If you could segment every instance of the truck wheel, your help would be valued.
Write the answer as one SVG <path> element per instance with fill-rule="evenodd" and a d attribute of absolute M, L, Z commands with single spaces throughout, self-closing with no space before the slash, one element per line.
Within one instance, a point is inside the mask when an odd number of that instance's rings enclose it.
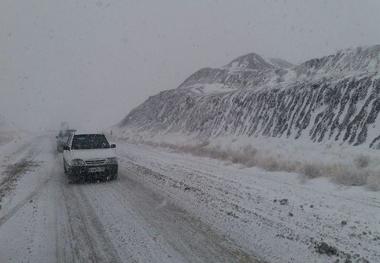
<path fill-rule="evenodd" d="M 68 173 L 68 180 L 69 184 L 75 184 L 79 183 L 84 182 L 84 178 L 79 176 L 76 174 L 72 173 Z"/>
<path fill-rule="evenodd" d="M 118 176 L 118 173 L 115 173 L 111 175 L 111 180 L 117 180 Z"/>
<path fill-rule="evenodd" d="M 78 183 L 78 179 L 73 177 L 74 176 L 69 175 L 68 178 L 68 183 L 70 184 L 74 184 Z"/>

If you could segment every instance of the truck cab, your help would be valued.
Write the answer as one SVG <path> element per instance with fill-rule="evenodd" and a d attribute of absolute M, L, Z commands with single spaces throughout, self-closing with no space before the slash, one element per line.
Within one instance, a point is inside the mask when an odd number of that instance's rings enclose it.
<path fill-rule="evenodd" d="M 116 145 L 109 143 L 105 135 L 100 133 L 78 133 L 76 132 L 71 134 L 66 144 L 63 149 L 63 162 L 64 172 L 68 175 L 71 182 L 74 182 L 84 180 L 112 180 L 117 179 L 118 173 L 118 162 L 116 154 Z"/>

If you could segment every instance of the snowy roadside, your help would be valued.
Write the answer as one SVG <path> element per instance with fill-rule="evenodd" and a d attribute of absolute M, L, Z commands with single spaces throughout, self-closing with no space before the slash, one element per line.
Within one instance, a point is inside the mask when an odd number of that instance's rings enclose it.
<path fill-rule="evenodd" d="M 9 170 L 10 166 L 11 165 L 16 163 L 22 159 L 27 155 L 28 155 L 28 150 L 30 150 L 32 139 L 28 137 L 20 137 L 22 138 L 17 138 L 10 141 L 1 145 L 0 146 L 0 183 L 8 175 L 6 171 Z M 30 151 L 29 154 L 30 156 Z"/>
<path fill-rule="evenodd" d="M 16 180 L 3 184 L 12 186 L 3 199 L 3 207 L 0 211 L 0 262 L 171 262 L 175 263 L 182 262 L 258 262 L 254 256 L 248 254 L 234 243 L 229 242 L 224 236 L 216 234 L 208 225 L 167 200 L 165 196 L 153 192 L 148 188 L 129 177 L 128 172 L 121 167 L 118 180 L 104 183 L 68 184 L 62 168 L 62 156 L 56 153 L 52 137 L 42 136 L 32 140 L 23 147 L 15 148 L 9 152 L 10 159 L 5 163 L 4 178 L 12 177 Z M 27 165 L 23 165 L 22 160 L 27 160 Z M 0 187 L 0 194 L 5 192 Z M 8 170 L 8 166 L 15 169 Z"/>
<path fill-rule="evenodd" d="M 380 262 L 380 197 L 378 192 L 369 191 L 363 187 L 350 187 L 334 184 L 322 177 L 306 181 L 300 180 L 300 174 L 283 172 L 269 172 L 254 167 L 248 168 L 237 164 L 233 165 L 213 159 L 197 157 L 189 154 L 183 154 L 163 148 L 156 148 L 145 145 L 137 145 L 118 141 L 118 149 L 122 169 L 128 170 L 128 176 L 136 179 L 162 193 L 166 194 L 168 198 L 209 224 L 227 237 L 235 241 L 245 249 L 269 262 L 333 262 L 337 259 L 344 260 L 348 259 L 354 262 Z"/>
<path fill-rule="evenodd" d="M 201 140 L 197 137 L 174 133 L 166 134 L 155 134 L 153 137 L 150 133 L 127 131 L 121 131 L 116 129 L 114 133 L 114 137 L 134 143 L 141 143 L 157 147 L 163 147 L 197 156 L 208 157 L 238 164 L 242 164 L 247 167 L 258 167 L 268 171 L 282 171 L 293 172 L 304 175 L 304 178 L 311 178 L 326 177 L 339 184 L 347 186 L 364 186 L 371 190 L 380 191 L 380 157 L 379 150 L 371 149 L 366 146 L 354 146 L 332 142 L 314 143 L 301 137 L 297 140 L 282 138 L 277 138 L 234 136 L 219 137 Z"/>
<path fill-rule="evenodd" d="M 52 155 L 50 151 L 47 150 L 51 148 L 51 142 L 49 141 L 43 140 L 43 136 L 40 137 L 32 138 L 27 137 L 12 141 L 0 148 L 0 211 L 6 214 L 10 211 L 15 208 L 15 205 L 21 202 L 29 195 L 33 193 L 33 189 L 38 187 L 47 179 L 35 172 L 40 170 L 42 163 L 46 161 L 46 160 L 40 158 Z M 3 217 L 0 221 L 2 224 Z M 46 152 L 42 154 L 43 150 Z M 34 177 L 37 175 L 37 179 Z"/>

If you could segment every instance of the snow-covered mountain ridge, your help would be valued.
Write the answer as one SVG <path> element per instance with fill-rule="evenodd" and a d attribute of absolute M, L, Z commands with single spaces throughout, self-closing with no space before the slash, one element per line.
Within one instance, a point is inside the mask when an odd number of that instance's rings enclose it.
<path fill-rule="evenodd" d="M 151 97 L 128 114 L 118 125 L 119 129 L 137 134 L 144 132 L 154 135 L 159 134 L 181 133 L 202 138 L 212 138 L 220 136 L 279 137 L 310 140 L 316 142 L 334 141 L 352 145 L 366 145 L 376 149 L 380 149 L 380 69 L 380 45 L 343 50 L 328 56 L 309 60 L 299 65 L 292 65 L 280 59 L 266 59 L 254 53 L 239 57 L 221 68 L 204 68 L 196 72 L 187 79 L 176 89 L 168 90 Z"/>

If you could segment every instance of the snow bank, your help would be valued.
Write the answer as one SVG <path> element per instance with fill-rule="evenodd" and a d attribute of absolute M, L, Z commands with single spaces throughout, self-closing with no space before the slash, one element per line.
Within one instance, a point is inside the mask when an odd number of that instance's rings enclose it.
<path fill-rule="evenodd" d="M 306 140 L 297 141 L 290 139 L 277 138 L 247 137 L 232 137 L 232 136 L 201 140 L 194 136 L 185 136 L 181 134 L 164 134 L 152 136 L 150 133 L 130 133 L 123 131 L 114 130 L 114 136 L 126 140 L 136 143 L 142 143 L 157 147 L 165 147 L 180 152 L 189 153 L 195 156 L 201 156 L 208 157 L 224 161 L 228 163 L 240 164 L 246 167 L 258 167 L 268 171 L 280 171 L 295 172 L 302 175 L 301 180 L 317 178 L 318 177 L 326 177 L 339 184 L 349 186 L 365 186 L 372 190 L 380 190 L 380 156 L 378 150 L 370 149 L 364 146 L 360 147 L 356 147 L 331 143 L 313 143 Z"/>
<path fill-rule="evenodd" d="M 233 240 L 248 252 L 250 251 L 265 262 L 322 262 L 380 262 L 379 242 L 380 238 L 379 217 L 380 212 L 378 192 L 372 192 L 362 187 L 344 187 L 330 182 L 323 177 L 301 182 L 299 174 L 284 172 L 269 172 L 255 167 L 247 168 L 237 164 L 232 164 L 204 157 L 199 157 L 162 148 L 120 142 L 118 148 L 121 167 L 127 171 L 128 176 L 140 181 L 163 194 L 168 195 L 169 199 L 209 224 L 222 234 Z"/>

